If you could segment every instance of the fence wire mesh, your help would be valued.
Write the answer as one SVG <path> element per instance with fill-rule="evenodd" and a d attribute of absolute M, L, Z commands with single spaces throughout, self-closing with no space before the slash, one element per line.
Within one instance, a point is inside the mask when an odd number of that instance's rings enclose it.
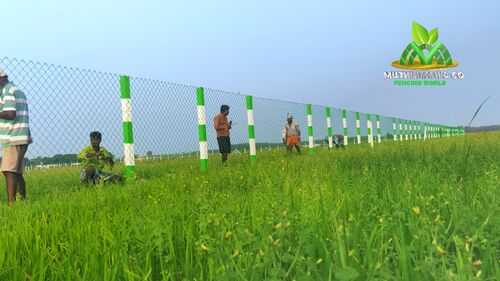
<path fill-rule="evenodd" d="M 117 159 L 124 157 L 122 118 L 122 108 L 120 96 L 120 75 L 116 74 L 14 59 L 5 57 L 0 59 L 0 69 L 5 70 L 11 80 L 28 96 L 30 112 L 30 126 L 34 142 L 30 147 L 26 156 L 26 166 L 31 167 L 46 167 L 64 165 L 77 165 L 76 153 L 89 144 L 89 132 L 100 131 L 103 135 L 102 146 L 106 147 Z M 196 87 L 142 78 L 130 77 L 135 154 L 135 158 L 197 156 L 199 152 Z M 306 104 L 283 101 L 259 97 L 253 97 L 256 148 L 282 146 L 282 136 L 287 114 L 291 114 L 300 127 L 302 145 L 308 145 L 308 129 Z M 205 107 L 208 148 L 210 155 L 218 153 L 218 149 L 213 119 L 220 111 L 221 104 L 229 105 L 230 111 L 228 119 L 233 121 L 231 139 L 234 153 L 248 153 L 249 138 L 247 120 L 246 95 L 220 90 L 205 88 Z M 312 105 L 313 134 L 316 146 L 328 146 L 328 136 L 325 106 Z M 399 141 L 400 135 L 405 133 L 404 120 L 380 115 L 380 133 L 382 141 L 394 141 L 394 132 Z M 331 126 L 333 135 L 344 135 L 342 110 L 331 106 Z M 357 143 L 356 111 L 347 111 L 347 128 L 348 144 L 353 145 Z M 360 142 L 366 143 L 368 134 L 367 121 L 367 114 L 359 113 Z M 374 140 L 377 140 L 376 114 L 370 114 Z M 414 130 L 423 136 L 426 123 L 418 121 L 414 123 L 421 126 L 420 131 Z"/>

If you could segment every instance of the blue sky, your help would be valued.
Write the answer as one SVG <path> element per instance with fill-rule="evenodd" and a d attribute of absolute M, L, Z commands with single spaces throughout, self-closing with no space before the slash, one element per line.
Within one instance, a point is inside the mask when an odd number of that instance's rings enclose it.
<path fill-rule="evenodd" d="M 500 124 L 500 97 L 497 84 L 500 73 L 500 57 L 497 52 L 500 44 L 500 5 L 498 1 L 191 1 L 95 1 L 33 1 L 2 2 L 4 34 L 0 49 L 0 56 L 5 56 L 169 81 L 298 102 L 306 102 L 411 119 L 454 125 L 463 125 L 467 123 L 482 100 L 488 96 L 492 97 L 474 123 L 478 125 Z M 383 72 L 391 70 L 390 62 L 397 59 L 406 45 L 411 41 L 411 26 L 413 19 L 429 29 L 439 27 L 439 40 L 446 44 L 452 55 L 460 64 L 456 69 L 465 72 L 466 78 L 460 81 L 450 81 L 446 87 L 394 87 L 390 80 L 383 80 Z"/>

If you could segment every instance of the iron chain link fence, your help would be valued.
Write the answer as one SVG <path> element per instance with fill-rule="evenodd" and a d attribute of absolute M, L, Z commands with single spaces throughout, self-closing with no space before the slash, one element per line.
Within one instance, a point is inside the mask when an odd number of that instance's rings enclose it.
<path fill-rule="evenodd" d="M 0 66 L 8 75 L 10 80 L 25 92 L 29 102 L 31 131 L 34 141 L 27 152 L 27 168 L 44 168 L 65 165 L 79 165 L 75 155 L 89 143 L 89 132 L 100 131 L 103 135 L 102 143 L 118 160 L 125 156 L 124 148 L 123 105 L 121 98 L 120 75 L 16 59 L 0 58 Z M 282 101 L 254 96 L 252 111 L 256 148 L 281 146 L 283 130 L 287 114 L 292 114 L 302 131 L 301 140 L 304 146 L 309 145 L 308 126 L 312 127 L 313 146 L 329 147 L 329 131 L 326 111 L 330 110 L 331 134 L 345 136 L 348 145 L 370 142 L 371 136 L 376 144 L 379 136 L 381 141 L 405 140 L 408 134 L 413 134 L 415 139 L 464 134 L 462 128 L 437 125 L 419 121 L 413 121 L 373 114 L 367 114 L 346 110 L 345 123 L 342 109 L 317 105 L 311 105 L 312 120 L 307 116 L 306 104 Z M 196 87 L 142 78 L 130 77 L 130 97 L 133 132 L 133 159 L 198 156 L 200 152 L 198 127 Z M 204 113 L 206 117 L 206 143 L 209 156 L 219 152 L 212 118 L 220 112 L 220 105 L 227 104 L 230 108 L 229 119 L 233 121 L 231 140 L 235 153 L 250 153 L 249 140 L 249 116 L 247 96 L 239 93 L 204 88 Z"/>

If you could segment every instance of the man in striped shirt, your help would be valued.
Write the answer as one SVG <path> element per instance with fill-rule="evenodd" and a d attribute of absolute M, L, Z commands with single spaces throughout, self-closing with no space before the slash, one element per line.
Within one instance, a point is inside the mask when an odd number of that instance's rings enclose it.
<path fill-rule="evenodd" d="M 16 87 L 13 83 L 9 81 L 6 73 L 0 68 L 0 141 L 2 145 L 2 163 L 0 168 L 6 179 L 8 202 L 13 202 L 16 198 L 16 193 L 18 193 L 22 201 L 26 196 L 25 182 L 23 177 L 24 165 L 24 157 L 29 145 L 32 141 L 29 126 L 29 111 L 26 97 L 23 92 Z"/>

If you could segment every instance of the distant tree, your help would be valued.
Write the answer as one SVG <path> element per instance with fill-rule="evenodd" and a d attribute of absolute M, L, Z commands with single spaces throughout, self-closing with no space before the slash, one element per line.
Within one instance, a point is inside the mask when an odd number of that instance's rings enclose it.
<path fill-rule="evenodd" d="M 153 156 L 153 152 L 152 151 L 148 151 L 146 154 L 146 156 L 151 157 Z"/>

